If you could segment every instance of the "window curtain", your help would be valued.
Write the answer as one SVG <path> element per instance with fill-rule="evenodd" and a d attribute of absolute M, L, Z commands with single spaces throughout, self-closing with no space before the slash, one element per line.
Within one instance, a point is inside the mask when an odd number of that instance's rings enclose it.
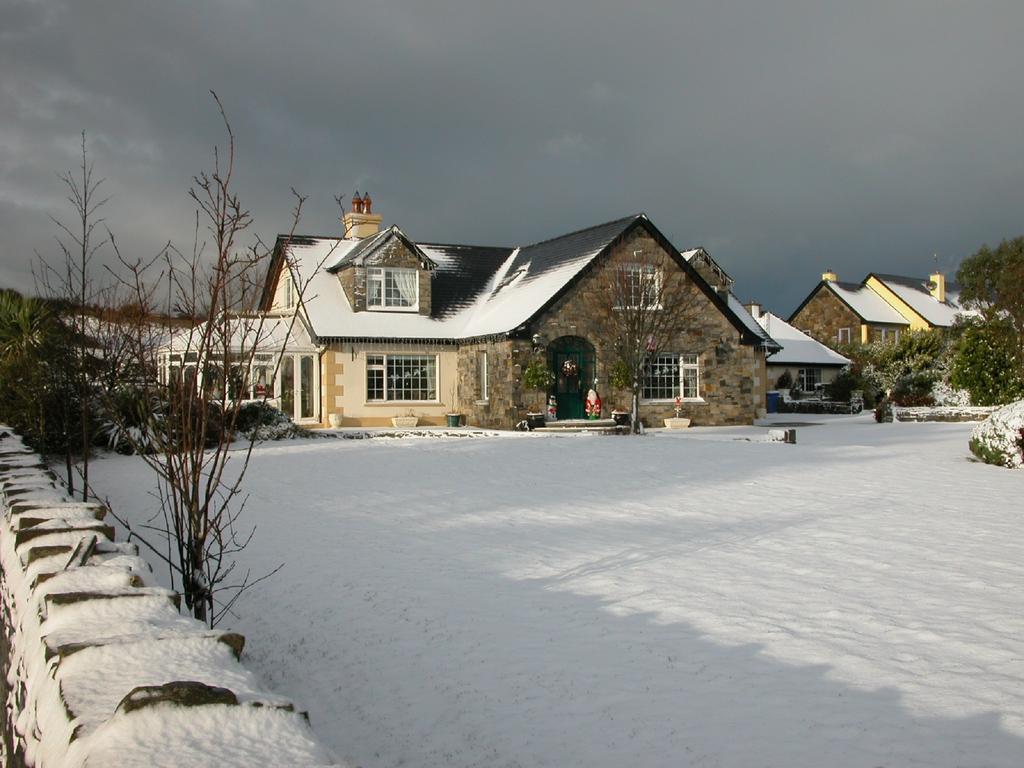
<path fill-rule="evenodd" d="M 397 289 L 403 306 L 415 306 L 418 302 L 418 273 L 414 270 L 401 270 L 394 273 L 395 284 Z"/>

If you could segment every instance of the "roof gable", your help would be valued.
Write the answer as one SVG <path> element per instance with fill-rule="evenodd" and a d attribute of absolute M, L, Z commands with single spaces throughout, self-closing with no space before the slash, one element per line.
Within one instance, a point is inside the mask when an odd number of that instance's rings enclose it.
<path fill-rule="evenodd" d="M 888 274 L 870 273 L 864 281 L 875 278 L 893 293 L 914 314 L 933 327 L 947 327 L 952 325 L 959 316 L 966 313 L 958 304 L 959 288 L 955 283 L 947 283 L 945 287 L 946 300 L 940 303 L 932 293 L 929 281 L 910 277 Z"/>
<path fill-rule="evenodd" d="M 870 323 L 907 326 L 909 321 L 869 288 L 862 284 L 833 281 L 820 281 L 817 285 L 789 317 L 789 323 L 823 290 L 827 291 L 849 309 L 864 323 Z"/>
<path fill-rule="evenodd" d="M 323 267 L 329 272 L 334 273 L 347 266 L 365 266 L 373 263 L 375 258 L 384 252 L 394 241 L 398 241 L 410 251 L 420 262 L 422 268 L 429 270 L 435 270 L 437 265 L 418 245 L 413 242 L 396 226 L 392 226 L 375 234 L 357 241 L 353 247 Z"/>

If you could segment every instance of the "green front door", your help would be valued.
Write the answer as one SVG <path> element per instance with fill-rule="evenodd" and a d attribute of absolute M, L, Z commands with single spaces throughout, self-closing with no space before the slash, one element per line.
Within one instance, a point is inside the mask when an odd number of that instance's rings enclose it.
<path fill-rule="evenodd" d="M 585 398 L 594 381 L 595 375 L 595 358 L 594 347 L 581 337 L 562 337 L 552 342 L 549 348 L 549 361 L 556 378 L 555 385 L 555 392 L 557 403 L 557 416 L 559 420 L 585 418 Z"/>

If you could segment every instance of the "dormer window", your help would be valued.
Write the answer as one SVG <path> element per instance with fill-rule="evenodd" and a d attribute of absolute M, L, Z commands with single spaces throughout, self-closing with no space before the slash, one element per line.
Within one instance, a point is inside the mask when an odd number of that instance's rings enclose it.
<path fill-rule="evenodd" d="M 418 270 L 405 268 L 375 268 L 371 267 L 366 270 L 367 289 L 366 296 L 367 310 L 418 311 L 419 295 L 419 277 Z"/>

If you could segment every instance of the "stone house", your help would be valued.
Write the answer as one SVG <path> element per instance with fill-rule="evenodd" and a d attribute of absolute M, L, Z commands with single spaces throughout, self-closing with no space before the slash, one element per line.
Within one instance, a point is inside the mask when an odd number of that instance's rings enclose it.
<path fill-rule="evenodd" d="M 895 275 L 871 273 L 859 283 L 840 282 L 834 272 L 828 270 L 822 274 L 822 279 L 791 315 L 787 321 L 819 341 L 830 345 L 884 341 L 895 342 L 903 332 L 910 330 L 927 330 L 950 327 L 960 315 L 969 314 L 959 305 L 959 287 L 947 281 L 941 272 L 933 272 L 927 280 Z"/>
<path fill-rule="evenodd" d="M 769 389 L 773 389 L 780 378 L 788 372 L 793 387 L 797 387 L 804 392 L 813 392 L 832 382 L 843 369 L 850 364 L 851 360 L 826 346 L 774 314 L 765 311 L 757 304 L 747 306 L 751 314 L 764 329 L 781 347 L 767 357 L 767 376 Z"/>
<path fill-rule="evenodd" d="M 420 424 L 444 425 L 447 413 L 461 413 L 466 424 L 510 429 L 554 395 L 559 418 L 582 418 L 585 393 L 595 383 L 606 413 L 629 400 L 609 385 L 613 353 L 603 337 L 597 311 L 607 289 L 608 274 L 656 263 L 645 279 L 680 281 L 688 296 L 685 307 L 663 309 L 687 312 L 686 330 L 667 342 L 648 368 L 640 404 L 640 417 L 652 425 L 673 414 L 676 397 L 694 425 L 748 424 L 763 410 L 766 390 L 765 353 L 778 347 L 726 289 L 712 287 L 644 214 L 633 215 L 531 245 L 514 248 L 414 242 L 396 226 L 380 229 L 380 216 L 357 195 L 344 219 L 346 237 L 279 236 L 265 281 L 260 310 L 270 326 L 297 317 L 291 332 L 296 347 L 286 349 L 277 378 L 263 384 L 299 422 L 384 427 L 396 416 L 415 415 Z M 555 380 L 549 391 L 526 391 L 523 372 L 535 358 L 551 369 Z M 308 282 L 301 297 L 296 288 Z"/>

